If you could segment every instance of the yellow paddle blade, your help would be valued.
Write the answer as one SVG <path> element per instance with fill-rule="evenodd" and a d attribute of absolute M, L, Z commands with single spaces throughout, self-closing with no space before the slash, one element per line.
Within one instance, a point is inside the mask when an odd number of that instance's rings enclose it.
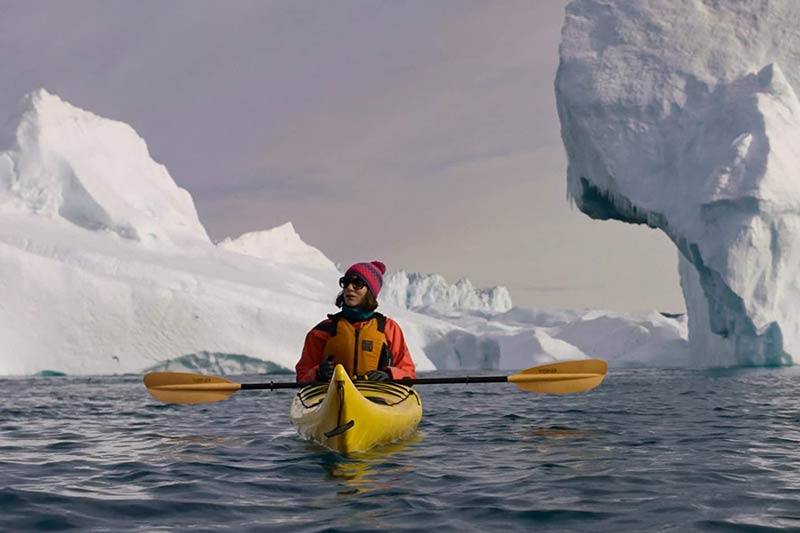
<path fill-rule="evenodd" d="M 151 395 L 157 400 L 167 403 L 189 404 L 215 402 L 226 399 L 241 388 L 241 384 L 233 382 L 221 377 L 191 373 L 175 372 L 152 372 L 145 375 L 144 383 Z"/>
<path fill-rule="evenodd" d="M 607 364 L 604 360 L 592 359 L 568 361 L 534 367 L 508 376 L 508 381 L 525 391 L 554 394 L 564 394 L 582 392 L 597 387 L 605 377 L 607 370 Z"/>

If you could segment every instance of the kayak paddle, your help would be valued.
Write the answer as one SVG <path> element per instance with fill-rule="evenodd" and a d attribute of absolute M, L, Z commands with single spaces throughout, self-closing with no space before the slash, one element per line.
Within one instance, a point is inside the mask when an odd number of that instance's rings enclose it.
<path fill-rule="evenodd" d="M 492 383 L 511 382 L 523 391 L 554 394 L 564 394 L 582 392 L 596 387 L 602 382 L 607 371 L 607 362 L 596 359 L 560 362 L 533 367 L 507 376 L 488 376 L 403 379 L 393 381 L 402 385 Z M 189 404 L 214 402 L 226 399 L 239 390 L 263 390 L 296 389 L 315 384 L 323 384 L 318 382 L 299 382 L 237 383 L 218 376 L 179 372 L 150 372 L 144 376 L 144 383 L 151 395 L 157 400 L 167 403 Z"/>

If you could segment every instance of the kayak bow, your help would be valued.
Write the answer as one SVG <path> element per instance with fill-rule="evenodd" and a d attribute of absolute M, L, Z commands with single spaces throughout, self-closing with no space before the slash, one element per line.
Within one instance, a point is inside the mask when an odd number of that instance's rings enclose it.
<path fill-rule="evenodd" d="M 351 380 L 342 365 L 337 365 L 330 383 L 305 387 L 295 395 L 290 411 L 290 419 L 302 436 L 340 453 L 362 452 L 374 447 L 396 441 L 412 433 L 417 427 L 422 415 L 422 404 L 419 395 L 411 387 L 391 382 Z"/>

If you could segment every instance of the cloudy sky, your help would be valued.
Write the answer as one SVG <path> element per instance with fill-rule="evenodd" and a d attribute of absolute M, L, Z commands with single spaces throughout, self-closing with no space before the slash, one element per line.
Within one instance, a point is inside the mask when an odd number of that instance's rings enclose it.
<path fill-rule="evenodd" d="M 478 286 L 506 285 L 516 304 L 538 307 L 683 310 L 675 249 L 661 233 L 645 228 L 591 220 L 569 205 L 566 198 L 566 164 L 553 88 L 565 1 L 459 0 L 101 1 L 54 1 L 0 0 L 0 118 L 10 114 L 24 94 L 41 87 L 84 109 L 131 124 L 147 142 L 154 159 L 166 165 L 176 182 L 191 192 L 202 220 L 213 240 L 292 222 L 302 238 L 343 266 L 358 260 L 382 259 L 393 270 L 439 272 L 452 281 L 466 276 Z"/>

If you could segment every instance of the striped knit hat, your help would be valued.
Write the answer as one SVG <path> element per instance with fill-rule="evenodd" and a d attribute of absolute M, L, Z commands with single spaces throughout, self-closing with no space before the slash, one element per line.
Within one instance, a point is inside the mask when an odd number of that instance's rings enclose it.
<path fill-rule="evenodd" d="M 368 288 L 376 299 L 383 285 L 383 275 L 386 270 L 385 265 L 379 261 L 357 263 L 349 267 L 345 274 L 345 278 L 352 274 L 357 276 L 364 280 Z"/>

